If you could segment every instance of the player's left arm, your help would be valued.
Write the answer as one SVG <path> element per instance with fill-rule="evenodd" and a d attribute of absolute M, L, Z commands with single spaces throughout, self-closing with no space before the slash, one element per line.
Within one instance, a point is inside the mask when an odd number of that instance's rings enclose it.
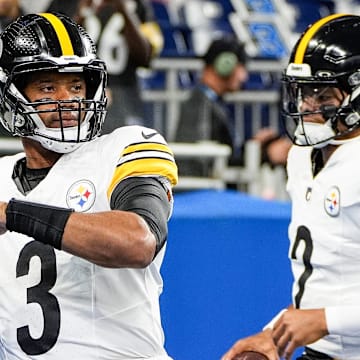
<path fill-rule="evenodd" d="M 167 237 L 167 221 L 170 215 L 172 207 L 166 187 L 157 179 L 153 177 L 130 177 L 120 182 L 112 192 L 110 203 L 112 211 L 93 214 L 87 214 L 73 213 L 70 217 L 64 232 L 62 243 L 62 249 L 80 257 L 84 257 L 99 265 L 110 267 L 145 267 L 150 263 L 163 246 Z M 85 233 L 83 228 L 87 229 Z"/>
<path fill-rule="evenodd" d="M 139 268 L 147 266 L 164 244 L 167 236 L 167 221 L 171 211 L 171 204 L 165 187 L 155 178 L 127 178 L 117 185 L 111 198 L 111 205 L 114 210 L 94 213 L 77 213 L 68 209 L 21 201 L 13 199 L 8 203 L 0 202 L 0 234 L 4 233 L 7 229 L 28 235 L 41 242 L 46 243 L 97 264 L 106 267 L 130 267 Z"/>
<path fill-rule="evenodd" d="M 129 144 L 124 147 L 119 157 L 107 190 L 108 197 L 111 210 L 94 213 L 77 213 L 71 209 L 52 206 L 13 199 L 8 203 L 0 203 L 0 233 L 5 229 L 27 235 L 39 241 L 70 253 L 102 266 L 119 268 L 124 267 L 142 268 L 148 265 L 164 244 L 167 234 L 167 222 L 172 209 L 172 193 L 171 188 L 177 184 L 177 169 L 172 152 L 161 135 L 153 130 L 140 127 L 128 128 L 128 135 Z M 119 139 L 115 136 L 113 140 L 115 144 Z"/>

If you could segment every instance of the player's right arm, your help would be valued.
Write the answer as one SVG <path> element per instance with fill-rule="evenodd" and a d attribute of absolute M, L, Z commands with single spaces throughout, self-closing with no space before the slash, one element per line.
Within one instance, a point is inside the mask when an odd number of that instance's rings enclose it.
<path fill-rule="evenodd" d="M 325 313 L 325 309 L 296 309 L 292 308 L 287 311 L 283 312 L 279 319 L 274 324 L 272 337 L 280 355 L 289 360 L 291 359 L 294 352 L 298 347 L 304 346 L 315 342 L 328 334 L 326 318 Z"/>
<path fill-rule="evenodd" d="M 129 145 L 125 147 L 119 157 L 118 162 L 108 189 L 109 203 L 112 209 L 91 213 L 77 213 L 71 209 L 11 199 L 8 204 L 0 202 L 0 228 L 24 234 L 46 244 L 80 257 L 101 266 L 113 268 L 142 268 L 149 265 L 163 245 L 167 236 L 167 221 L 172 211 L 172 198 L 171 187 L 177 183 L 177 168 L 171 151 L 158 133 L 141 127 L 135 127 L 128 130 L 127 137 L 134 138 Z M 142 135 L 144 131 L 152 136 L 148 140 Z"/>
<path fill-rule="evenodd" d="M 0 202 L 0 234 L 8 230 L 13 231 L 27 235 L 39 241 L 52 246 L 57 249 L 66 251 L 101 266 L 118 268 L 125 267 L 139 268 L 147 266 L 153 259 L 156 249 L 156 237 L 144 219 L 134 212 L 129 211 L 113 210 L 87 214 L 74 212 L 68 209 L 21 201 L 13 199 L 8 203 Z"/>

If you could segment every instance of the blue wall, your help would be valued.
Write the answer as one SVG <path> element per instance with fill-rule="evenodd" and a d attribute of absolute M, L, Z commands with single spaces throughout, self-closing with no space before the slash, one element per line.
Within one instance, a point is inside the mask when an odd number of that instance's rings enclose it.
<path fill-rule="evenodd" d="M 167 249 L 162 271 L 164 282 L 164 291 L 161 297 L 162 317 L 166 338 L 166 347 L 170 355 L 176 360 L 218 360 L 231 344 L 239 338 L 258 331 L 281 309 L 290 303 L 291 285 L 292 278 L 287 256 L 288 248 L 287 228 L 290 216 L 290 203 L 274 202 L 250 197 L 236 191 L 200 191 L 200 192 L 176 194 L 174 213 L 169 225 L 169 235 Z"/>

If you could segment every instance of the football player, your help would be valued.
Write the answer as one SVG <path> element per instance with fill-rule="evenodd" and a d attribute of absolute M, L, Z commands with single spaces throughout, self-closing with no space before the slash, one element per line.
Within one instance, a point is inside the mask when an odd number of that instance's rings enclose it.
<path fill-rule="evenodd" d="M 21 138 L 24 152 L 0 158 L 0 354 L 7 359 L 66 359 L 74 356 L 78 359 L 170 359 L 164 348 L 164 339 L 159 310 L 159 298 L 162 288 L 160 269 L 164 254 L 167 235 L 167 223 L 172 211 L 172 187 L 177 181 L 177 171 L 172 152 L 161 135 L 154 130 L 138 126 L 122 127 L 107 135 L 99 137 L 106 110 L 106 71 L 104 63 L 96 57 L 94 44 L 86 32 L 68 17 L 53 13 L 27 14 L 17 19 L 1 35 L 0 72 L 0 120 L 10 133 Z"/>
<path fill-rule="evenodd" d="M 289 252 L 294 280 L 292 291 L 293 298 L 292 305 L 286 310 L 279 313 L 259 334 L 237 342 L 224 356 L 222 360 L 230 360 L 244 350 L 257 350 L 267 355 L 270 360 L 275 360 L 282 356 L 289 360 L 297 347 L 306 346 L 300 360 L 328 360 L 335 359 L 358 360 L 360 356 L 360 248 L 360 187 L 359 182 L 360 172 L 356 155 L 360 150 L 360 47 L 357 39 L 360 35 L 360 16 L 333 14 L 314 23 L 301 36 L 294 48 L 283 78 L 283 111 L 288 133 L 294 144 L 289 153 L 287 166 L 288 178 L 287 188 L 292 201 L 292 215 L 289 230 L 290 245 Z"/>

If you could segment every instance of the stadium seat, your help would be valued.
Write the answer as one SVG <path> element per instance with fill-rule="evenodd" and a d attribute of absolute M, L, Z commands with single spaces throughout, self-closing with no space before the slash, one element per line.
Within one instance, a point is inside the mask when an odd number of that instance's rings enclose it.
<path fill-rule="evenodd" d="M 297 15 L 296 20 L 295 27 L 292 29 L 297 33 L 302 33 L 306 29 L 308 25 L 321 18 L 325 16 L 335 12 L 335 5 L 334 1 L 330 0 L 304 0 L 300 1 L 294 0 L 288 0 L 288 3 L 292 5 L 296 10 Z"/>
<path fill-rule="evenodd" d="M 276 14 L 277 11 L 272 1 L 268 0 L 264 0 L 260 1 L 256 0 L 246 0 L 245 3 L 249 10 L 249 11 L 254 12 L 270 14 Z"/>
<path fill-rule="evenodd" d="M 190 56 L 189 51 L 187 40 L 184 35 L 184 33 L 182 29 L 178 27 L 172 26 L 166 26 L 162 25 L 161 28 L 164 38 L 164 47 L 160 55 L 162 57 L 171 57 L 186 56 Z"/>
<path fill-rule="evenodd" d="M 154 11 L 154 15 L 156 19 L 159 24 L 163 23 L 170 24 L 172 23 L 170 15 L 169 10 L 166 4 L 160 1 L 152 1 L 152 7 Z"/>
<path fill-rule="evenodd" d="M 252 38 L 254 39 L 256 43 L 258 48 L 258 52 L 257 57 L 265 59 L 282 59 L 288 55 L 288 50 L 280 33 L 279 30 L 273 22 L 257 21 L 249 21 L 248 25 L 248 29 Z"/>
<path fill-rule="evenodd" d="M 229 21 L 228 15 L 235 10 L 229 0 L 222 0 L 224 1 L 217 0 L 207 1 L 191 0 L 183 3 L 180 7 L 179 12 L 181 21 L 191 29 L 191 37 L 194 53 L 197 55 L 202 55 L 206 50 L 209 44 L 214 37 L 223 34 L 234 33 Z"/>

